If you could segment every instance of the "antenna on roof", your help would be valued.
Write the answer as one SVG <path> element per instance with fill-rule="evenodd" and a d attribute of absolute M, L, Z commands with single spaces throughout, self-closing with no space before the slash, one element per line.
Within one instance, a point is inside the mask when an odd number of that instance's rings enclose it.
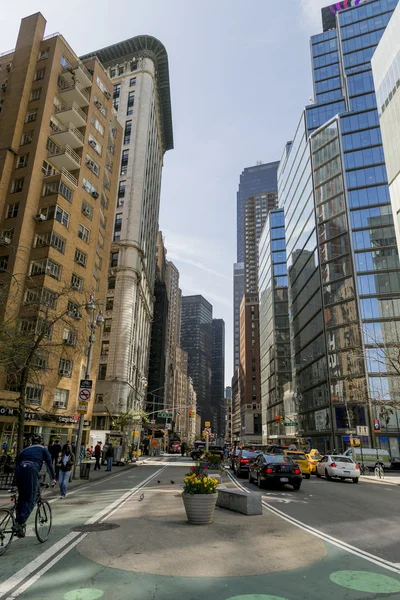
<path fill-rule="evenodd" d="M 263 161 L 259 160 L 257 160 L 256 163 L 256 165 L 262 165 L 263 163 Z"/>

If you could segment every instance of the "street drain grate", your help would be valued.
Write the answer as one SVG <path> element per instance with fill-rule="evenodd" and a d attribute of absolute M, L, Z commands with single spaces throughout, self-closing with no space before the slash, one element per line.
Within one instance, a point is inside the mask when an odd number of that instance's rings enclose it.
<path fill-rule="evenodd" d="M 96 532 L 100 532 L 118 528 L 121 526 L 114 523 L 95 523 L 97 524 L 84 525 L 78 526 L 71 529 L 71 531 L 86 533 Z"/>

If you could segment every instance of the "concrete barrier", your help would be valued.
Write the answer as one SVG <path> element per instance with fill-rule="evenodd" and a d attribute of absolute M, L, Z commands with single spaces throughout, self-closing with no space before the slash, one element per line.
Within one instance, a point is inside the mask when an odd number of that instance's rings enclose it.
<path fill-rule="evenodd" d="M 261 495 L 248 494 L 244 492 L 234 490 L 226 488 L 219 488 L 216 506 L 222 508 L 247 515 L 258 515 L 262 514 Z"/>

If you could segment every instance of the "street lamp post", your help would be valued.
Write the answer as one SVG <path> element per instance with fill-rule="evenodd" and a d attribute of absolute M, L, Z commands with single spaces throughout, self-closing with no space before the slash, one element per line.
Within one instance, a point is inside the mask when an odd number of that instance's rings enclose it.
<path fill-rule="evenodd" d="M 100 309 L 95 317 L 95 313 L 97 306 L 95 302 L 93 293 L 92 293 L 87 304 L 86 303 L 85 309 L 89 317 L 89 326 L 90 330 L 88 350 L 86 370 L 85 373 L 85 379 L 90 379 L 90 374 L 93 350 L 93 345 L 95 341 L 95 330 L 97 326 L 101 326 L 103 324 L 104 320 L 101 309 Z M 77 465 L 80 457 L 80 453 L 82 442 L 82 438 L 85 414 L 80 414 L 79 420 L 78 435 L 76 445 L 76 453 L 73 474 L 73 478 L 75 478 Z"/>

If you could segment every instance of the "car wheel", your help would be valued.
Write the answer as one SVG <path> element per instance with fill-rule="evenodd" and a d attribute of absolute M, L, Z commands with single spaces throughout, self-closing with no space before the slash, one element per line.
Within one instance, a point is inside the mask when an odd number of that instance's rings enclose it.
<path fill-rule="evenodd" d="M 316 476 L 317 478 L 321 478 L 321 476 L 318 470 L 316 470 Z"/>
<path fill-rule="evenodd" d="M 359 478 L 352 478 L 352 480 L 354 484 L 358 484 L 359 480 Z"/>
<path fill-rule="evenodd" d="M 326 480 L 329 480 L 327 481 L 331 480 L 331 477 L 328 472 L 326 468 L 325 470 L 325 474 Z"/>
<path fill-rule="evenodd" d="M 293 484 L 293 490 L 298 491 L 299 491 L 301 486 L 301 482 L 297 482 Z"/>
<path fill-rule="evenodd" d="M 306 474 L 305 477 L 306 479 L 310 479 L 311 475 L 310 474 Z"/>
<path fill-rule="evenodd" d="M 263 483 L 261 479 L 260 474 L 258 474 L 257 477 L 257 484 L 260 489 L 264 488 L 263 487 Z"/>

